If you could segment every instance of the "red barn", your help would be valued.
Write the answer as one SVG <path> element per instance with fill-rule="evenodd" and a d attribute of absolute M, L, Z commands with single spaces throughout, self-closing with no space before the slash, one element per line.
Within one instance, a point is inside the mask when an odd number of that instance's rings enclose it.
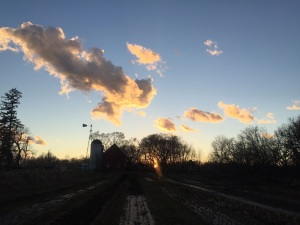
<path fill-rule="evenodd" d="M 121 171 L 126 169 L 128 161 L 128 156 L 115 144 L 114 143 L 111 147 L 104 152 L 102 160 L 102 171 Z"/>

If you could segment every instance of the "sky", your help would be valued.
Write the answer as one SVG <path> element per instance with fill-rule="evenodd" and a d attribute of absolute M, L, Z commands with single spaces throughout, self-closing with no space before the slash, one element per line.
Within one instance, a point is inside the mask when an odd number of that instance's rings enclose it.
<path fill-rule="evenodd" d="M 4 96 L 10 89 L 15 88 L 22 92 L 18 114 L 19 119 L 30 131 L 35 140 L 33 147 L 38 155 L 50 151 L 59 158 L 72 157 L 81 157 L 86 155 L 90 124 L 96 133 L 124 132 L 126 139 L 134 138 L 141 139 L 155 133 L 168 133 L 179 136 L 199 152 L 205 160 L 212 149 L 210 144 L 216 136 L 236 137 L 241 131 L 250 126 L 264 127 L 270 135 L 281 125 L 288 122 L 288 118 L 300 115 L 300 2 L 295 0 L 281 1 L 274 0 L 254 1 L 198 1 L 194 0 L 186 1 L 172 0 L 158 1 L 125 0 L 115 1 L 32 1 L 2 0 L 1 4 L 0 23 L 0 95 Z"/>

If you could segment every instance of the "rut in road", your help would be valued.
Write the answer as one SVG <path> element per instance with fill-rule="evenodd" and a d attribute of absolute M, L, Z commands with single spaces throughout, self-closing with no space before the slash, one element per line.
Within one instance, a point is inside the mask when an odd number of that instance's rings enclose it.
<path fill-rule="evenodd" d="M 144 225 L 154 225 L 155 223 L 153 218 L 147 205 L 146 199 L 143 195 L 143 190 L 140 184 L 136 178 L 132 177 L 131 177 L 128 191 L 129 193 L 126 200 L 125 211 L 125 215 L 120 220 L 120 225 L 137 225 L 135 224 Z"/>

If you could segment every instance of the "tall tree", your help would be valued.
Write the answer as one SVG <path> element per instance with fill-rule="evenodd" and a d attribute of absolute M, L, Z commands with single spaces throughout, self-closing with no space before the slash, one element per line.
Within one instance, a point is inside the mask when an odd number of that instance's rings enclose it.
<path fill-rule="evenodd" d="M 151 165 L 158 163 L 161 167 L 165 167 L 168 165 L 179 162 L 185 162 L 192 158 L 193 158 L 195 152 L 193 147 L 183 142 L 181 138 L 175 135 L 161 134 L 151 134 L 141 140 L 140 145 L 141 153 L 141 157 L 142 161 Z"/>
<path fill-rule="evenodd" d="M 97 136 L 101 141 L 104 147 L 104 149 L 105 151 L 114 144 L 121 147 L 125 142 L 125 137 L 124 133 L 120 132 L 113 132 L 111 133 L 102 133 Z"/>
<path fill-rule="evenodd" d="M 211 154 L 211 159 L 213 162 L 224 163 L 228 163 L 232 162 L 234 149 L 235 147 L 235 143 L 234 138 L 228 138 L 224 136 L 220 135 L 214 139 L 214 140 L 211 145 L 212 145 L 213 150 Z"/>
<path fill-rule="evenodd" d="M 0 135 L 1 142 L 0 151 L 0 161 L 1 165 L 6 164 L 7 167 L 11 167 L 13 164 L 13 151 L 14 139 L 17 133 L 17 130 L 23 127 L 20 120 L 17 117 L 17 109 L 20 103 L 20 98 L 22 97 L 22 93 L 15 88 L 6 93 L 2 96 L 3 100 L 1 100 L 0 115 L 0 122 L 1 126 Z"/>
<path fill-rule="evenodd" d="M 30 142 L 31 144 L 33 139 L 30 134 L 29 128 L 22 126 L 21 127 L 17 129 L 15 134 L 13 142 L 14 142 L 14 162 L 15 167 L 19 167 L 20 165 L 21 160 L 23 160 L 25 161 L 28 155 L 32 154 L 33 152 L 30 146 Z"/>
<path fill-rule="evenodd" d="M 280 143 L 283 148 L 282 153 L 284 153 L 283 155 L 288 157 L 292 162 L 295 166 L 300 167 L 300 115 L 295 118 L 289 118 L 289 123 L 285 124 L 278 128 L 277 132 L 276 130 L 276 135 L 278 136 Z"/>

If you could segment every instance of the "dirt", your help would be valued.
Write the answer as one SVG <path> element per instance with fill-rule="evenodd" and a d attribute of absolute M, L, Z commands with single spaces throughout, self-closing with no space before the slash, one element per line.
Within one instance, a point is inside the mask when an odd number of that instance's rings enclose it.
<path fill-rule="evenodd" d="M 52 200 L 35 204 L 28 206 L 17 212 L 13 213 L 11 213 L 1 218 L 0 219 L 0 224 L 5 225 L 11 225 L 24 223 L 26 221 L 30 219 L 31 220 L 41 215 L 46 212 L 46 211 L 55 208 L 53 207 L 58 207 L 66 202 L 83 194 L 88 191 L 98 187 L 99 186 L 104 183 L 104 181 L 95 184 L 86 188 L 87 189 L 80 189 L 71 193 L 66 194 L 61 196 L 59 196 Z"/>
<path fill-rule="evenodd" d="M 300 220 L 300 215 L 299 211 L 293 211 L 282 208 L 275 207 L 268 204 L 263 204 L 244 198 L 222 193 L 212 189 L 208 189 L 207 187 L 203 187 L 199 184 L 191 184 L 191 181 L 188 182 L 176 181 L 169 179 L 165 179 L 165 183 L 169 183 L 172 185 L 162 189 L 163 191 L 170 196 L 178 200 L 199 214 L 210 224 L 215 224 L 219 225 L 232 224 L 270 224 L 275 225 L 293 224 L 298 225 Z M 177 189 L 173 189 L 175 185 Z M 187 193 L 189 194 L 182 194 Z"/>
<path fill-rule="evenodd" d="M 34 201 L 23 202 L 23 208 L 12 207 L 13 211 L 1 214 L 0 219 L 0 225 L 29 225 L 33 224 L 46 225 L 62 225 L 66 224 L 79 225 L 83 224 L 87 225 L 91 224 L 96 225 L 154 225 L 157 215 L 149 210 L 148 201 L 146 197 L 147 185 L 145 187 L 145 182 L 156 188 L 162 195 L 169 199 L 174 199 L 180 203 L 184 209 L 188 209 L 199 215 L 207 224 L 216 225 L 247 225 L 253 224 L 257 225 L 298 224 L 300 218 L 299 211 L 292 211 L 285 208 L 279 209 L 271 205 L 261 203 L 238 196 L 222 192 L 209 186 L 202 185 L 192 180 L 178 180 L 163 178 L 159 178 L 141 173 L 126 173 L 122 174 L 110 176 L 105 179 L 84 187 L 70 189 L 69 193 L 52 194 L 50 198 L 45 198 L 38 193 L 30 195 L 36 200 Z M 107 207 L 113 208 L 120 207 L 120 213 L 115 214 L 115 211 L 109 211 Z M 24 201 L 24 197 L 19 199 L 15 198 L 12 204 L 19 204 L 18 201 Z M 152 202 L 151 207 L 155 207 Z M 273 215 L 273 219 L 268 218 Z M 111 217 L 114 217 L 114 223 Z M 163 212 L 159 215 L 164 215 Z M 299 204 L 297 200 L 294 201 Z"/>
<path fill-rule="evenodd" d="M 125 216 L 121 218 L 120 223 L 120 225 L 154 225 L 155 223 L 153 218 L 147 205 L 146 198 L 142 195 L 128 195 L 126 205 L 124 211 L 125 209 Z"/>
<path fill-rule="evenodd" d="M 147 205 L 147 203 L 146 199 L 143 194 L 143 190 L 139 182 L 135 177 L 131 176 L 130 179 L 129 189 L 125 207 L 124 206 L 124 211 L 125 211 L 124 215 L 120 220 L 120 225 L 154 225 L 155 223 L 153 218 Z"/>

